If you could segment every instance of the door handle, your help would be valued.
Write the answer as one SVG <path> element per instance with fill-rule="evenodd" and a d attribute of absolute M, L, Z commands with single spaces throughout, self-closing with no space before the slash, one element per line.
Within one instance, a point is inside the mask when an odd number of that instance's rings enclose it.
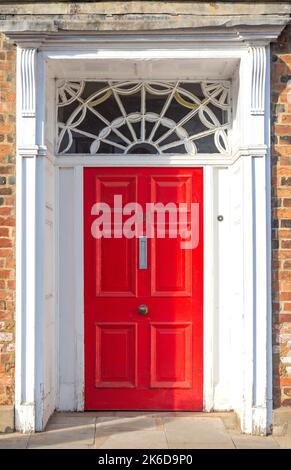
<path fill-rule="evenodd" d="M 142 315 L 147 315 L 148 313 L 148 306 L 144 304 L 142 304 L 138 306 L 138 313 Z"/>
<path fill-rule="evenodd" d="M 147 269 L 147 238 L 146 236 L 143 236 L 139 237 L 139 269 Z"/>

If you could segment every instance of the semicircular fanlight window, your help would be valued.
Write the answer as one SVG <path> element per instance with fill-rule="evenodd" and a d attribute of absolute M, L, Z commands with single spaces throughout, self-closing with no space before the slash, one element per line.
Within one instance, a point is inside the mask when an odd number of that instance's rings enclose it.
<path fill-rule="evenodd" d="M 58 82 L 57 93 L 57 154 L 62 155 L 82 154 L 87 155 L 110 154 L 128 154 L 161 155 L 186 154 L 191 156 L 208 153 L 229 154 L 228 131 L 230 124 L 230 83 L 225 81 L 181 82 L 153 81 L 120 81 L 116 82 L 84 81 L 63 81 Z"/>

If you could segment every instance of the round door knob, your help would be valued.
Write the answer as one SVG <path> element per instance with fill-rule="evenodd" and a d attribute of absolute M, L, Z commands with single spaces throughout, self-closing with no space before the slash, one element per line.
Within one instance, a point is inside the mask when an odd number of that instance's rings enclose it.
<path fill-rule="evenodd" d="M 138 306 L 138 312 L 139 314 L 144 315 L 148 314 L 148 309 L 147 305 L 143 304 L 142 304 Z"/>

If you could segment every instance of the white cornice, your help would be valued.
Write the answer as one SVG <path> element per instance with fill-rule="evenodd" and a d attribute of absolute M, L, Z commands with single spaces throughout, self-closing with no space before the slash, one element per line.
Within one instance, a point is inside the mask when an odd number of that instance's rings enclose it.
<path fill-rule="evenodd" d="M 133 31 L 111 32 L 93 32 L 88 30 L 80 31 L 39 32 L 10 30 L 6 28 L 3 32 L 13 41 L 22 48 L 33 47 L 40 49 L 73 47 L 77 46 L 78 48 L 91 46 L 93 47 L 101 43 L 121 44 L 132 43 L 139 44 L 159 42 L 160 43 L 169 42 L 191 43 L 205 45 L 209 44 L 212 45 L 237 46 L 266 45 L 275 40 L 288 22 L 288 17 L 276 24 L 262 26 L 225 28 L 190 28 L 187 30 L 181 30 L 177 29 L 158 31 L 160 30 L 145 31 L 141 34 Z"/>

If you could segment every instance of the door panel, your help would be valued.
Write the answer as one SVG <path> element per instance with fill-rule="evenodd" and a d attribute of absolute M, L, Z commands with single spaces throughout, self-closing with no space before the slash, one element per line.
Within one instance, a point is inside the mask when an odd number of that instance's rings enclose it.
<path fill-rule="evenodd" d="M 95 343 L 96 350 L 95 365 L 95 387 L 111 388 L 112 387 L 134 387 L 136 384 L 136 369 L 135 365 L 136 351 L 136 324 L 100 323 L 95 326 L 96 330 Z"/>
<path fill-rule="evenodd" d="M 201 410 L 202 404 L 203 330 L 202 326 L 203 286 L 203 173 L 201 168 L 85 168 L 84 173 L 84 285 L 85 319 L 85 409 Z M 122 233 L 123 224 L 129 216 L 117 211 L 111 213 L 111 220 L 106 218 L 107 227 L 116 228 L 119 238 L 107 236 L 97 239 L 92 236 L 91 229 L 98 216 L 91 208 L 98 202 L 107 203 L 113 210 L 114 196 L 122 195 L 122 204 L 138 202 L 145 212 L 146 204 L 188 204 L 186 214 L 186 227 L 189 228 L 189 203 L 199 203 L 199 246 L 189 249 L 182 249 L 180 233 L 175 238 L 170 231 L 174 222 L 173 213 L 166 210 L 161 216 L 165 218 L 165 233 L 162 239 L 158 233 L 157 216 L 144 217 L 142 223 L 143 235 L 149 237 L 140 244 L 136 237 L 128 239 Z M 143 303 L 149 308 L 146 315 L 141 314 L 137 308 Z M 147 230 L 150 219 L 154 221 L 151 233 Z M 144 247 L 145 242 L 147 248 L 139 255 L 139 246 Z"/>
<path fill-rule="evenodd" d="M 191 388 L 192 382 L 192 327 L 191 323 L 186 324 L 176 323 L 151 323 L 151 387 Z"/>
<path fill-rule="evenodd" d="M 181 240 L 179 236 L 177 239 L 171 239 L 167 237 L 166 239 L 156 238 L 151 239 L 151 252 L 152 256 L 151 261 L 151 292 L 152 296 L 174 297 L 174 296 L 183 297 L 187 297 L 191 296 L 192 278 L 191 280 L 192 266 L 192 260 L 191 251 L 187 250 L 181 249 L 180 244 Z M 169 253 L 171 253 L 171 257 L 169 257 Z"/>
<path fill-rule="evenodd" d="M 136 245 L 135 241 L 121 236 L 120 238 L 107 238 L 97 239 L 95 249 L 96 275 L 96 296 L 136 296 Z M 107 204 L 112 208 L 114 201 L 114 195 L 120 195 L 125 204 L 132 201 L 136 200 L 136 176 L 119 176 L 101 175 L 95 177 L 96 198 L 94 202 L 102 202 Z M 112 214 L 110 226 L 107 228 L 113 227 L 114 217 L 118 218 L 119 214 Z M 122 224 L 120 220 L 117 226 L 117 230 L 122 230 Z M 114 259 L 114 269 L 109 261 L 110 259 Z"/>

